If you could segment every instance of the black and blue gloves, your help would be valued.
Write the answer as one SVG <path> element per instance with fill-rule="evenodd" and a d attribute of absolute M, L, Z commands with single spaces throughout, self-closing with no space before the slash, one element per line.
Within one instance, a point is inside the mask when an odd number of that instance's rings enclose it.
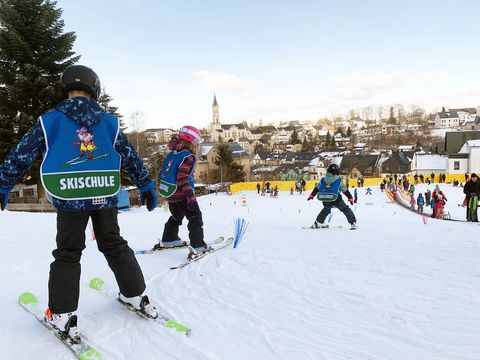
<path fill-rule="evenodd" d="M 141 207 L 145 203 L 148 210 L 149 211 L 153 211 L 157 206 L 158 200 L 158 196 L 154 185 L 154 181 L 151 181 L 146 185 L 140 188 L 140 203 Z"/>

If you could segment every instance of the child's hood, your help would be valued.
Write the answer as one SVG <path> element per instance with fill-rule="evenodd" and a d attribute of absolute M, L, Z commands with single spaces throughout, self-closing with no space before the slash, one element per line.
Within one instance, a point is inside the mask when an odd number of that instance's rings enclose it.
<path fill-rule="evenodd" d="M 56 110 L 60 111 L 80 125 L 85 127 L 90 128 L 97 124 L 102 118 L 105 112 L 104 111 L 97 102 L 96 100 L 90 98 L 84 97 L 76 97 L 64 100 L 56 106 Z"/>

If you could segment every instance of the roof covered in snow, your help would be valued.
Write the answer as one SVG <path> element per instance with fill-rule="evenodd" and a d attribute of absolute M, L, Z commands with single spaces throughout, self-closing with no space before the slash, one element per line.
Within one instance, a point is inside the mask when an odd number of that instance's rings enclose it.
<path fill-rule="evenodd" d="M 464 153 L 462 154 L 468 153 L 470 152 L 470 148 L 475 147 L 480 147 L 480 139 L 475 139 L 477 140 L 470 140 L 465 143 L 460 150 L 459 153 Z"/>
<path fill-rule="evenodd" d="M 447 167 L 447 162 L 448 158 L 444 155 L 434 154 L 423 154 L 415 153 L 416 163 L 416 170 L 441 170 L 445 171 Z"/>

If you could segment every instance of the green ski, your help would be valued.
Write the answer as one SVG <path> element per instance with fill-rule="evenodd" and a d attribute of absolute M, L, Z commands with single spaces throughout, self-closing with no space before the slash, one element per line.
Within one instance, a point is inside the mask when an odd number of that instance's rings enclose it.
<path fill-rule="evenodd" d="M 60 330 L 44 320 L 44 312 L 47 306 L 40 303 L 38 299 L 34 294 L 26 292 L 20 295 L 18 299 L 19 304 L 28 312 L 31 314 L 72 351 L 79 360 L 98 360 L 103 358 L 97 350 L 87 343 L 83 336 L 80 334 L 80 341 L 73 339 Z"/>
<path fill-rule="evenodd" d="M 131 311 L 135 313 L 142 318 L 165 327 L 173 329 L 178 332 L 189 335 L 191 331 L 191 329 L 171 319 L 166 316 L 159 313 L 157 318 L 153 319 L 134 307 L 119 300 L 117 292 L 109 287 L 100 277 L 96 277 L 90 280 L 89 286 L 100 293 L 109 298 L 117 300 L 121 304 Z"/>

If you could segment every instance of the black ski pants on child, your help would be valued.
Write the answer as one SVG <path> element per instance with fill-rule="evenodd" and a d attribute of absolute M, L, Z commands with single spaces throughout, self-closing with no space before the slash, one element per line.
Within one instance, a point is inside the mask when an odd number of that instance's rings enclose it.
<path fill-rule="evenodd" d="M 318 215 L 316 221 L 320 223 L 324 223 L 327 217 L 331 212 L 332 208 L 336 208 L 342 212 L 346 217 L 350 224 L 357 222 L 355 216 L 350 207 L 344 202 L 342 198 L 338 197 L 334 202 L 323 202 L 324 207 Z"/>
<path fill-rule="evenodd" d="M 193 210 L 188 210 L 186 200 L 169 203 L 169 209 L 172 214 L 165 225 L 162 240 L 163 243 L 176 240 L 180 237 L 178 235 L 179 227 L 182 223 L 183 218 L 186 217 L 188 221 L 188 225 L 190 244 L 193 247 L 199 247 L 204 245 L 204 236 L 202 214 L 197 202 L 196 201 Z"/>
<path fill-rule="evenodd" d="M 50 265 L 49 290 L 49 308 L 55 313 L 74 312 L 78 306 L 80 277 L 81 271 L 80 259 L 85 246 L 85 231 L 89 218 L 91 217 L 98 250 L 102 252 L 115 276 L 120 292 L 127 297 L 134 297 L 142 294 L 145 289 L 144 277 L 132 250 L 128 245 L 127 241 L 121 237 L 117 219 L 118 208 L 111 208 L 89 211 L 67 211 L 58 209 L 57 218 L 57 249 L 52 252 L 55 259 Z"/>

